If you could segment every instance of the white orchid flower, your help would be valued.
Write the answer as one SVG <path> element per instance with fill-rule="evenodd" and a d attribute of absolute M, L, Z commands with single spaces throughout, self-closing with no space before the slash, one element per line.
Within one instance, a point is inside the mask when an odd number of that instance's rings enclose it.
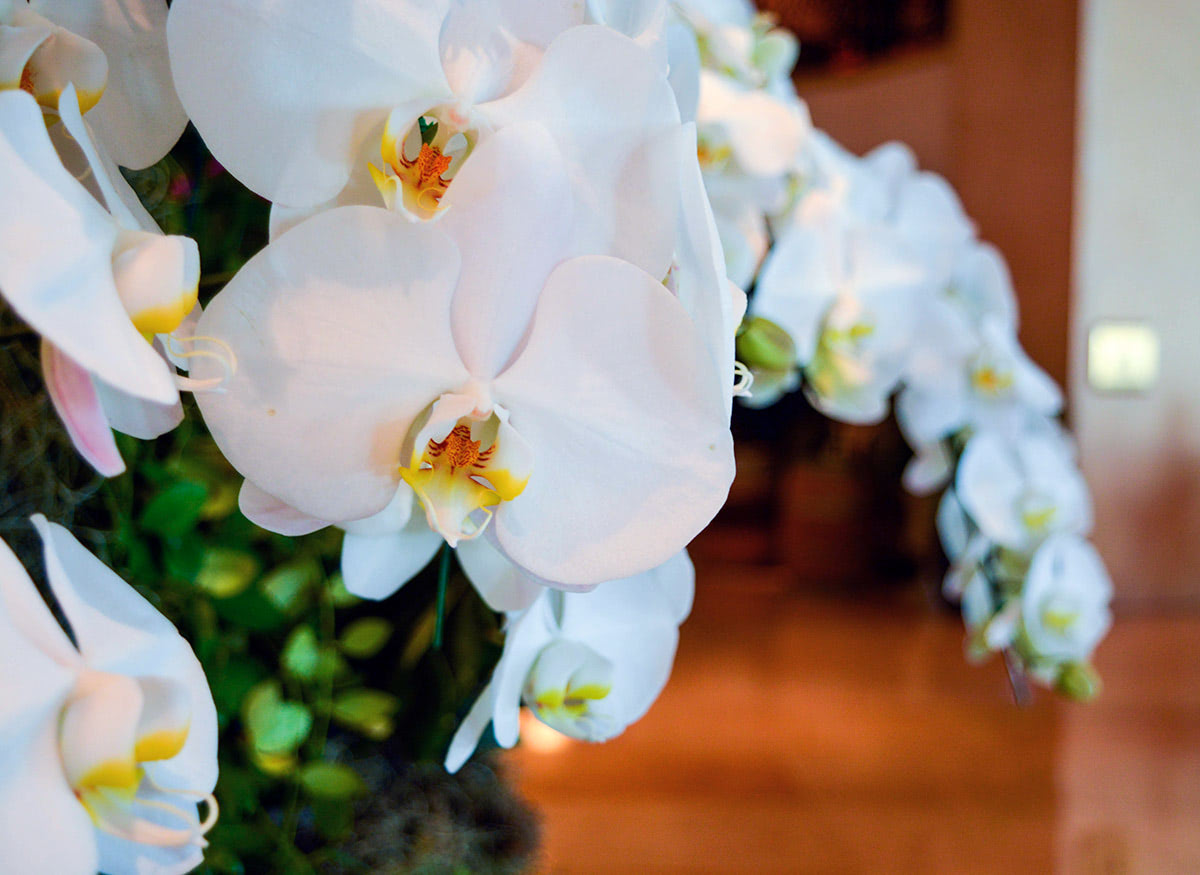
<path fill-rule="evenodd" d="M 959 464 L 956 482 L 956 494 L 979 529 L 992 542 L 1013 550 L 1030 552 L 1050 535 L 1058 533 L 1086 534 L 1092 523 L 1091 503 L 1087 486 L 1062 436 L 1048 432 L 1026 433 L 1013 441 L 989 432 L 977 433 L 968 441 Z"/>
<path fill-rule="evenodd" d="M 482 0 L 425 3 L 364 0 L 332 5 L 322 0 L 300 0 L 280 6 L 267 0 L 181 0 L 172 6 L 169 29 L 175 78 L 185 105 L 215 156 L 242 182 L 283 209 L 274 222 L 277 232 L 327 205 L 386 204 L 417 221 L 442 217 L 446 193 L 485 139 L 512 124 L 535 121 L 547 128 L 568 167 L 577 198 L 591 205 L 576 218 L 587 230 L 584 252 L 605 251 L 662 277 L 671 256 L 671 224 L 662 220 L 673 208 L 678 112 L 662 59 L 614 29 L 583 24 L 585 5 L 575 0 L 536 4 Z"/>
<path fill-rule="evenodd" d="M 1055 416 L 1062 408 L 1062 394 L 1057 385 L 1021 348 L 1014 332 L 999 317 L 987 315 L 976 333 L 966 329 L 953 340 L 942 344 L 941 350 L 952 349 L 951 342 L 958 345 L 957 353 L 946 355 L 944 368 L 910 369 L 897 404 L 897 415 L 903 420 L 906 433 L 921 442 L 933 441 L 964 428 L 993 431 L 1014 435 L 1026 428 L 1031 418 Z"/>
<path fill-rule="evenodd" d="M 169 67 L 166 36 L 167 6 L 165 0 L 6 0 L 0 4 L 0 90 L 19 88 L 31 93 L 45 109 L 54 112 L 67 85 L 73 84 L 79 112 L 86 113 L 98 139 L 118 164 L 137 169 L 148 167 L 168 153 L 183 132 L 188 120 L 175 93 Z"/>
<path fill-rule="evenodd" d="M 175 371 L 152 344 L 178 331 L 195 309 L 200 267 L 195 241 L 146 230 L 117 188 L 119 176 L 97 151 L 73 99 L 64 99 L 60 105 L 63 126 L 70 133 L 104 205 L 67 172 L 54 149 L 36 102 L 22 91 L 0 92 L 0 202 L 11 206 L 0 214 L 0 291 L 15 311 L 43 336 L 42 357 L 48 391 L 78 450 L 99 472 L 111 477 L 124 469 L 109 426 L 148 439 L 175 426 L 181 417 Z M 73 87 L 68 84 L 63 97 L 73 98 Z"/>
<path fill-rule="evenodd" d="M 1034 556 L 1021 597 L 1023 627 L 1030 646 L 1038 658 L 1058 663 L 1085 661 L 1111 625 L 1110 601 L 1112 597 L 1112 584 L 1102 561 L 1094 547 L 1077 535 L 1058 534 L 1046 540 Z"/>
<path fill-rule="evenodd" d="M 899 381 L 911 341 L 912 300 L 924 274 L 891 231 L 881 226 L 849 222 L 833 198 L 822 192 L 811 193 L 775 245 L 763 268 L 753 304 L 754 313 L 775 322 L 792 336 L 806 379 L 805 390 L 813 404 L 832 417 L 855 423 L 877 422 L 887 414 L 889 396 Z"/>
<path fill-rule="evenodd" d="M 401 479 L 418 494 L 429 526 L 454 546 L 490 526 L 506 555 L 533 575 L 572 587 L 644 572 L 679 550 L 710 520 L 723 501 L 734 470 L 728 424 L 728 380 L 715 363 L 709 334 L 656 278 L 609 256 L 568 257 L 573 248 L 570 188 L 549 136 L 534 126 L 512 126 L 483 142 L 448 194 L 450 201 L 472 198 L 470 210 L 448 210 L 442 222 L 417 225 L 379 208 L 344 208 L 323 213 L 287 232 L 247 265 L 208 308 L 199 329 L 230 343 L 242 364 L 223 394 L 201 397 L 201 409 L 223 451 L 238 470 L 268 494 L 309 517 L 335 524 L 372 517 L 394 499 Z"/>
<path fill-rule="evenodd" d="M 545 590 L 525 612 L 510 614 L 504 650 L 490 682 L 461 723 L 447 753 L 446 768 L 454 773 L 467 761 L 490 721 L 499 745 L 510 748 L 518 741 L 520 707 L 523 701 L 538 719 L 562 733 L 586 741 L 607 741 L 644 715 L 664 687 L 669 676 L 678 639 L 678 627 L 690 611 L 694 587 L 694 572 L 686 552 L 679 553 L 660 567 L 627 579 L 610 581 L 585 594 Z"/>
<path fill-rule="evenodd" d="M 38 516 L 33 521 L 43 539 L 49 585 L 70 627 L 74 643 L 62 630 L 10 550 L 0 544 L 0 663 L 6 679 L 0 710 L 0 855 L 6 871 L 52 875 L 171 875 L 197 867 L 217 811 L 211 794 L 217 778 L 217 715 L 202 669 L 188 644 L 152 606 L 86 550 L 66 530 Z M 206 819 L 199 817 L 198 803 L 206 803 Z"/>
<path fill-rule="evenodd" d="M 719 241 L 705 197 L 692 137 L 684 137 L 680 144 L 682 177 L 675 256 L 666 284 L 701 330 L 715 367 L 730 377 L 725 383 L 725 405 L 728 416 L 733 402 L 734 336 L 745 309 L 745 295 L 726 282 Z M 384 510 L 366 519 L 338 523 L 345 531 L 342 554 L 342 568 L 348 590 L 362 598 L 385 599 L 427 565 L 444 542 L 443 536 L 429 525 L 418 497 L 404 481 Z M 556 583 L 537 578 L 510 559 L 492 537 L 459 540 L 457 548 L 460 565 L 483 598 L 496 610 L 509 611 L 526 607 L 544 586 Z M 310 517 L 249 481 L 244 482 L 239 501 L 244 514 L 258 525 L 285 535 L 306 534 L 331 524 L 327 521 Z"/>

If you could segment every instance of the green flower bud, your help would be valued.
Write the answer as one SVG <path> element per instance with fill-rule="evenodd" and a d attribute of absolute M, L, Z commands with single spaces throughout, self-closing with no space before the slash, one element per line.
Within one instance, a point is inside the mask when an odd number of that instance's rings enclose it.
<path fill-rule="evenodd" d="M 1087 702 L 1096 698 L 1101 691 L 1102 685 L 1098 674 L 1093 667 L 1085 663 L 1067 663 L 1061 668 L 1055 683 L 1056 690 L 1063 695 L 1075 701 L 1082 702 Z"/>
<path fill-rule="evenodd" d="M 792 371 L 796 366 L 796 349 L 794 341 L 785 330 L 773 322 L 761 317 L 750 317 L 745 320 L 740 328 L 736 343 L 737 358 L 753 371 L 784 373 Z"/>

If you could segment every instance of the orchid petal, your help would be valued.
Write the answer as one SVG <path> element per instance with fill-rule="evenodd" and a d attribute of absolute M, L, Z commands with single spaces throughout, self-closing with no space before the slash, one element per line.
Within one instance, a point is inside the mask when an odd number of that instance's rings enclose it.
<path fill-rule="evenodd" d="M 401 530 L 389 534 L 360 535 L 347 532 L 343 542 L 341 557 L 341 567 L 347 590 L 360 598 L 380 600 L 392 595 L 430 562 L 443 544 L 441 536 L 429 528 L 421 514 L 413 514 L 407 525 Z"/>
<path fill-rule="evenodd" d="M 169 405 L 163 405 L 137 398 L 115 390 L 98 380 L 93 380 L 93 385 L 109 429 L 143 440 L 151 440 L 174 429 L 182 422 L 184 415 L 182 404 L 178 401 Z"/>
<path fill-rule="evenodd" d="M 536 120 L 550 132 L 572 174 L 572 188 L 576 205 L 571 251 L 562 254 L 605 254 L 628 260 L 659 279 L 666 277 L 673 251 L 674 227 L 662 217 L 672 215 L 678 199 L 677 154 L 679 117 L 672 90 L 656 58 L 630 39 L 604 27 L 588 25 L 564 31 L 548 48 L 536 73 L 515 94 L 480 108 L 497 127 L 527 119 Z"/>
<path fill-rule="evenodd" d="M 11 14 L 4 14 L 4 10 L 0 7 L 0 90 L 19 89 L 21 85 L 26 66 L 36 49 L 51 36 L 53 29 L 47 24 L 31 24 L 24 26 L 14 26 L 2 23 L 10 20 Z"/>
<path fill-rule="evenodd" d="M 202 792 L 210 792 L 216 781 L 217 720 L 215 706 L 202 669 L 191 649 L 172 624 L 132 588 L 75 540 L 65 529 L 36 515 L 32 520 L 45 544 L 45 561 L 49 583 L 67 619 L 86 663 L 96 670 L 134 676 L 161 676 L 185 685 L 191 697 L 191 726 L 183 752 L 169 761 L 156 764 L 155 780 L 164 786 Z"/>
<path fill-rule="evenodd" d="M 364 140 L 378 133 L 392 108 L 413 103 L 414 113 L 452 99 L 437 52 L 439 31 L 448 6 L 444 0 L 360 0 L 351 8 L 324 0 L 178 0 L 172 6 L 167 27 L 174 80 L 183 104 L 216 158 L 250 189 L 270 200 L 294 207 L 312 206 L 335 197 L 345 184 Z"/>
<path fill-rule="evenodd" d="M 161 233 L 132 190 L 107 152 L 98 146 L 92 131 L 81 115 L 77 100 L 67 100 L 60 105 L 59 114 L 62 127 L 51 130 L 52 140 L 58 134 L 60 139 L 54 143 L 65 166 L 109 212 L 121 227 L 127 230 L 137 229 Z M 72 155 L 67 145 L 72 147 L 78 155 Z"/>
<path fill-rule="evenodd" d="M 700 100 L 701 60 L 698 43 L 695 32 L 688 26 L 672 17 L 666 27 L 666 38 L 670 63 L 669 81 L 675 94 L 681 118 L 684 123 L 695 121 Z"/>
<path fill-rule="evenodd" d="M 493 707 L 492 712 L 493 732 L 499 746 L 511 748 L 518 740 L 521 697 L 529 673 L 540 652 L 554 637 L 554 622 L 550 596 L 555 594 L 546 592 L 524 612 L 511 621 L 507 629 L 504 650 L 495 668 L 491 682 L 493 693 Z"/>
<path fill-rule="evenodd" d="M 490 100 L 504 93 L 515 70 L 515 63 L 512 38 L 502 29 L 502 11 L 493 0 L 461 0 L 452 6 L 443 23 L 439 39 L 442 67 L 449 85 L 457 98 L 468 105 Z"/>
<path fill-rule="evenodd" d="M 133 791 L 140 782 L 135 751 L 139 718 L 142 709 L 143 697 L 137 681 L 127 676 L 97 672 L 85 672 L 80 678 L 78 687 L 63 712 L 60 725 L 60 746 L 64 771 L 70 786 L 79 789 L 110 785 Z"/>
<path fill-rule="evenodd" d="M 786 103 L 762 91 L 743 89 L 725 76 L 706 70 L 701 73 L 700 101 L 696 117 L 701 126 L 720 125 L 728 137 L 738 163 L 746 173 L 758 176 L 776 176 L 792 169 L 810 126 L 806 106 L 802 103 Z"/>
<path fill-rule="evenodd" d="M 497 509 L 495 524 L 499 544 L 516 562 L 543 578 L 568 584 L 596 583 L 650 569 L 671 557 L 710 521 L 725 499 L 734 469 L 725 408 L 725 383 L 683 307 L 661 284 L 631 265 L 604 257 L 584 257 L 567 262 L 554 272 L 543 291 L 527 347 L 515 364 L 495 381 L 496 399 L 510 411 L 512 424 L 534 451 L 534 469 L 524 493 Z"/>
<path fill-rule="evenodd" d="M 821 319 L 838 292 L 828 271 L 828 236 L 810 228 L 795 226 L 787 231 L 775 245 L 763 266 L 753 301 L 753 312 L 776 323 L 790 334 L 796 346 L 798 363 L 804 364 L 810 361 L 816 349 Z"/>
<path fill-rule="evenodd" d="M 122 391 L 165 404 L 174 402 L 179 395 L 166 364 L 134 328 L 119 299 L 112 272 L 111 255 L 119 231 L 111 218 L 63 168 L 50 142 L 40 110 L 29 96 L 20 91 L 0 93 L 0 202 L 22 204 L 21 211 L 7 210 L 0 219 L 0 291 L 21 317 L 81 367 Z"/>
<path fill-rule="evenodd" d="M 40 715 L 36 728 L 18 741 L 9 736 L 5 722 L 0 719 L 0 776 L 0 844 L 5 868 L 13 872 L 53 875 L 94 875 L 99 869 L 95 827 L 66 780 L 60 760 L 57 713 Z M 4 713 L 17 704 L 8 698 L 12 695 L 6 681 Z M 20 663 L 22 671 L 13 673 L 33 682 L 25 663 Z"/>
<path fill-rule="evenodd" d="M 66 100 L 77 99 L 79 111 L 88 112 L 101 99 L 109 74 L 109 65 L 104 51 L 93 42 L 57 21 L 50 21 L 36 11 L 42 4 L 38 2 L 22 8 L 15 13 L 13 20 L 15 25 L 40 29 L 48 26 L 50 33 L 29 58 L 27 70 L 31 92 L 42 106 L 52 110 L 57 109 L 70 86 L 75 88 Z"/>
<path fill-rule="evenodd" d="M 539 295 L 547 277 L 563 257 L 573 217 L 565 170 L 552 140 L 539 125 L 515 123 L 487 139 L 471 155 L 443 198 L 445 212 L 439 224 L 465 254 L 452 311 L 455 337 L 462 360 L 476 377 L 491 378 L 508 363 L 528 327 Z M 504 222 L 489 221 L 487 217 L 504 215 Z"/>
<path fill-rule="evenodd" d="M 706 196 L 697 158 L 694 125 L 687 125 L 681 141 L 681 198 L 676 256 L 676 283 L 679 300 L 692 316 L 707 345 L 717 371 L 727 375 L 726 409 L 732 411 L 735 336 L 741 317 L 734 314 L 734 297 L 727 292 L 726 266 L 711 207 Z"/>
<path fill-rule="evenodd" d="M 541 583 L 514 563 L 486 536 L 459 543 L 456 553 L 460 564 L 467 577 L 488 606 L 495 611 L 519 611 L 528 608 L 543 591 Z"/>
<path fill-rule="evenodd" d="M 96 44 L 108 59 L 108 80 L 102 99 L 88 115 L 100 138 L 119 164 L 135 169 L 147 167 L 159 160 L 172 148 L 183 132 L 188 118 L 174 90 L 167 52 L 167 4 L 162 0 L 103 0 L 99 2 L 80 3 L 76 0 L 34 0 L 33 7 L 51 19 Z"/>
<path fill-rule="evenodd" d="M 474 703 L 460 724 L 451 741 L 444 762 L 445 769 L 451 774 L 456 773 L 471 757 L 491 719 L 494 706 L 494 682 L 490 682 Z"/>
<path fill-rule="evenodd" d="M 239 510 L 252 522 L 269 531 L 288 536 L 303 536 L 327 527 L 330 523 L 306 515 L 266 492 L 249 480 L 244 480 L 239 493 Z"/>
<path fill-rule="evenodd" d="M 95 835 L 100 854 L 99 867 L 101 872 L 132 873 L 139 875 L 183 875 L 196 869 L 203 861 L 203 850 L 199 842 L 176 846 L 159 846 L 126 839 L 98 830 Z M 178 818 L 139 805 L 138 816 L 164 829 L 177 830 L 181 827 Z M 142 790 L 138 794 L 139 801 L 158 802 L 174 806 L 180 803 L 174 795 Z"/>
<path fill-rule="evenodd" d="M 89 374 L 43 338 L 41 345 L 41 361 L 45 385 L 53 406 L 78 452 L 103 477 L 116 477 L 125 471 L 125 465 L 116 446 L 107 416 L 96 389 Z"/>
<path fill-rule="evenodd" d="M 439 395 L 463 385 L 468 379 L 450 336 L 450 303 L 460 259 L 451 241 L 435 228 L 411 225 L 405 218 L 377 208 L 351 207 L 323 213 L 290 230 L 252 259 L 209 305 L 200 321 L 199 332 L 230 344 L 240 365 L 221 393 L 204 393 L 196 399 L 217 443 L 235 468 L 259 487 L 307 516 L 336 523 L 368 517 L 387 505 L 397 490 L 402 446 L 414 420 Z M 216 364 L 200 360 L 192 371 L 197 378 L 220 377 Z"/>

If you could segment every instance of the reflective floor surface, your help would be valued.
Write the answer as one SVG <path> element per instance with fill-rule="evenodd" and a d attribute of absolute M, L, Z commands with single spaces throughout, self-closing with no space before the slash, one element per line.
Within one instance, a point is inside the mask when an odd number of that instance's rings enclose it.
<path fill-rule="evenodd" d="M 1096 659 L 1106 684 L 1103 699 L 1092 705 L 1067 704 L 1041 692 L 1027 709 L 1014 707 L 1002 664 L 971 667 L 962 659 L 960 622 L 918 594 L 845 597 L 803 594 L 781 572 L 733 566 L 701 566 L 695 610 L 684 628 L 674 676 L 654 709 L 622 737 L 602 746 L 556 742 L 560 737 L 531 732 L 508 760 L 520 790 L 543 812 L 546 873 L 1186 873 L 1200 871 L 1200 615 L 1153 615 L 1124 611 Z"/>

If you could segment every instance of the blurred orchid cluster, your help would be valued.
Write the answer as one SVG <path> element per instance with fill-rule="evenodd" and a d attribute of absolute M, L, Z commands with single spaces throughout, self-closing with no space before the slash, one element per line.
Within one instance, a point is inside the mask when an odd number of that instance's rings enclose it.
<path fill-rule="evenodd" d="M 721 509 L 734 474 L 730 416 L 735 395 L 760 405 L 801 384 L 816 407 L 846 422 L 878 421 L 901 386 L 897 412 L 917 454 L 907 480 L 914 489 L 937 489 L 959 468 L 939 519 L 975 650 L 1010 650 L 1032 674 L 1077 693 L 1086 680 L 1086 657 L 1107 626 L 1108 583 L 1085 535 L 1089 499 L 1055 416 L 1062 398 L 1017 346 L 1015 307 L 1002 261 L 976 238 L 951 189 L 894 146 L 858 160 L 813 129 L 789 79 L 797 43 L 741 2 L 446 0 L 116 0 L 0 0 L 0 295 L 40 336 L 46 390 L 82 457 L 107 478 L 125 471 L 113 431 L 148 441 L 180 425 L 188 391 L 221 452 L 243 479 L 237 502 L 246 519 L 288 539 L 340 529 L 343 586 L 354 597 L 385 600 L 433 562 L 439 573 L 439 623 L 452 565 L 507 622 L 500 661 L 449 744 L 446 767 L 462 767 L 490 724 L 500 746 L 516 743 L 520 706 L 561 733 L 595 742 L 613 737 L 647 711 L 666 682 L 694 587 L 686 545 Z M 62 529 L 39 518 L 50 586 L 67 631 L 10 554 L 0 553 L 0 664 L 7 678 L 0 714 L 0 859 L 20 872 L 186 872 L 198 864 L 215 818 L 217 713 L 195 655 L 169 622 Z M 201 256 L 195 240 L 161 232 L 118 168 L 143 169 L 166 156 L 190 119 L 219 165 L 270 205 L 270 242 L 200 307 Z M 287 773 L 312 719 L 270 682 L 245 700 L 245 721 L 269 712 L 268 731 L 295 741 L 259 750 L 254 763 L 268 773 Z M 756 289 L 750 318 L 740 286 Z"/>
<path fill-rule="evenodd" d="M 815 408 L 842 423 L 877 423 L 889 415 L 893 395 L 898 423 L 914 454 L 903 479 L 909 491 L 927 495 L 945 487 L 937 523 L 951 565 L 944 594 L 961 602 L 973 658 L 1003 651 L 1015 669 L 1076 698 L 1091 698 L 1099 684 L 1088 658 L 1110 625 L 1111 584 L 1099 555 L 1085 539 L 1092 521 L 1089 491 L 1077 467 L 1073 443 L 1058 421 L 1064 399 L 1058 387 L 1020 348 L 1017 309 L 1010 276 L 1001 254 L 980 239 L 951 187 L 940 176 L 919 170 L 911 152 L 901 144 L 885 144 L 862 158 L 850 154 L 825 133 L 809 126 L 807 111 L 788 79 L 796 42 L 741 0 L 691 0 L 679 12 L 695 33 L 702 67 L 697 114 L 701 161 L 732 279 L 754 293 L 736 345 L 739 359 L 755 377 L 747 405 L 764 406 L 799 388 Z"/>

